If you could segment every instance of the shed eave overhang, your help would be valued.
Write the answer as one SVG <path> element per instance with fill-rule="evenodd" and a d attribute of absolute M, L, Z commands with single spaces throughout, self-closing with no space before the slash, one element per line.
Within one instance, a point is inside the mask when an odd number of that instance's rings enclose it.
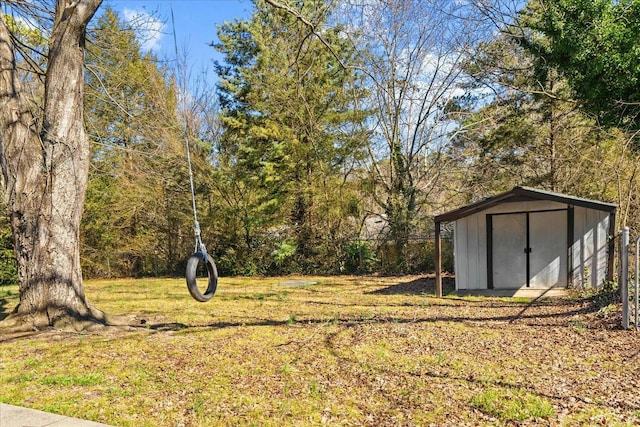
<path fill-rule="evenodd" d="M 564 194 L 526 187 L 515 187 L 514 189 L 460 208 L 439 215 L 434 218 L 434 222 L 438 223 L 455 221 L 462 218 L 469 216 L 505 202 L 529 200 L 544 200 L 562 203 L 567 205 L 587 208 L 611 213 L 616 211 L 617 205 L 583 198 L 571 196 Z"/>

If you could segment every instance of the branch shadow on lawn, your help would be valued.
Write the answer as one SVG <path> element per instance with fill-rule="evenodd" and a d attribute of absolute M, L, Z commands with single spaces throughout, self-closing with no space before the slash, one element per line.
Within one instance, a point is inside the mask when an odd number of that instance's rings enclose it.
<path fill-rule="evenodd" d="M 368 294 L 391 295 L 435 295 L 435 277 L 424 277 L 406 282 L 402 282 L 385 287 L 374 291 L 368 292 Z M 448 295 L 455 294 L 455 277 L 442 277 L 443 295 Z"/>
<path fill-rule="evenodd" d="M 8 317 L 12 310 L 8 308 L 8 303 L 9 305 L 8 299 L 4 297 L 0 298 L 0 321 L 4 320 L 7 316 Z"/>
<path fill-rule="evenodd" d="M 545 313 L 537 313 L 526 315 L 521 312 L 514 315 L 506 315 L 484 316 L 480 314 L 476 316 L 464 315 L 442 315 L 419 317 L 377 316 L 369 318 L 303 318 L 294 321 L 288 320 L 263 319 L 257 318 L 234 322 L 227 321 L 204 324 L 189 324 L 169 322 L 143 325 L 138 327 L 160 332 L 174 331 L 181 331 L 185 333 L 193 333 L 208 329 L 214 329 L 248 327 L 264 327 L 297 326 L 331 324 L 350 328 L 364 325 L 387 324 L 418 324 L 423 323 L 452 322 L 465 323 L 474 326 L 480 326 L 492 323 L 512 323 L 518 321 L 534 321 L 525 325 L 533 327 L 570 327 L 574 325 L 571 321 L 571 317 L 592 313 L 596 311 L 592 306 L 578 307 L 573 309 L 559 312 Z M 559 322 L 543 323 L 545 319 L 559 320 Z"/>
<path fill-rule="evenodd" d="M 551 302 L 547 297 L 547 291 L 543 293 L 527 302 L 504 302 L 498 303 L 481 300 L 477 301 L 466 300 L 465 304 L 486 306 L 488 303 L 491 308 L 506 307 L 510 307 L 517 306 L 523 308 L 516 316 L 506 316 L 495 318 L 498 321 L 505 321 L 514 322 L 519 319 L 526 318 L 537 318 L 541 315 L 526 316 L 525 313 L 535 307 L 546 305 L 575 305 L 575 301 L 569 301 L 565 299 L 555 299 Z M 402 282 L 395 284 L 373 291 L 366 293 L 380 295 L 435 295 L 435 277 L 425 277 L 406 282 Z M 455 277 L 442 276 L 443 296 L 458 296 L 455 287 Z M 572 313 L 574 315 L 591 313 L 599 310 L 594 304 L 590 304 L 588 308 L 583 308 Z M 500 298 L 500 295 L 493 296 L 488 295 L 489 298 Z M 473 321 L 473 319 L 460 319 L 462 320 Z M 486 321 L 492 319 L 482 319 Z M 455 321 L 459 319 L 451 319 Z"/>
<path fill-rule="evenodd" d="M 491 323 L 511 323 L 522 322 L 531 327 L 575 326 L 577 322 L 584 326 L 581 322 L 574 317 L 595 314 L 600 307 L 589 300 L 559 298 L 547 299 L 542 296 L 526 301 L 510 301 L 504 298 L 480 297 L 472 300 L 460 298 L 446 298 L 441 302 L 430 298 L 425 304 L 405 302 L 398 304 L 394 303 L 389 305 L 408 307 L 428 307 L 437 311 L 433 314 L 426 311 L 416 317 L 390 316 L 377 316 L 364 318 L 341 316 L 330 318 L 301 318 L 294 321 L 290 319 L 282 320 L 259 318 L 249 318 L 238 321 L 224 321 L 206 324 L 160 323 L 150 322 L 142 327 L 156 331 L 181 331 L 189 333 L 207 329 L 246 327 L 302 326 L 307 325 L 335 324 L 350 327 L 362 325 L 395 323 L 399 324 L 449 322 L 460 322 L 478 326 Z M 370 295 L 378 295 L 382 297 L 386 295 L 418 295 L 429 296 L 434 294 L 435 286 L 435 277 L 424 277 L 406 282 L 402 282 L 364 293 Z M 382 301 L 378 304 L 369 302 L 345 303 L 317 301 L 306 302 L 311 305 L 324 305 L 329 304 L 347 307 L 354 306 L 389 306 Z M 446 295 L 455 296 L 455 277 L 443 277 L 443 290 Z M 511 309 L 509 313 L 487 313 L 488 310 L 503 310 Z M 607 325 L 605 329 L 617 329 Z"/>

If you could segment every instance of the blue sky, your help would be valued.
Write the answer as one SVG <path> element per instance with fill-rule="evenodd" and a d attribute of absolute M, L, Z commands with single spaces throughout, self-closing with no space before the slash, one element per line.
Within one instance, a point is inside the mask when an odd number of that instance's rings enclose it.
<path fill-rule="evenodd" d="M 144 49 L 152 50 L 161 59 L 175 60 L 175 52 L 171 13 L 172 8 L 174 18 L 177 43 L 180 52 L 187 51 L 188 68 L 193 72 L 213 74 L 213 60 L 220 60 L 220 56 L 209 44 L 217 40 L 216 33 L 216 25 L 239 18 L 247 18 L 251 13 L 253 5 L 251 0 L 163 0 L 159 1 L 137 0 L 105 0 L 102 7 L 109 7 L 119 12 L 121 17 L 127 21 L 138 18 L 142 21 L 150 23 L 143 35 L 138 35 Z M 144 19 L 150 16 L 152 20 Z"/>

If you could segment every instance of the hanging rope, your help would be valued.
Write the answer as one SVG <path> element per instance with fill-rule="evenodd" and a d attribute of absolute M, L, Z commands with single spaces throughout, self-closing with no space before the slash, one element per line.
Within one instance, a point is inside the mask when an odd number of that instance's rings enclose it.
<path fill-rule="evenodd" d="M 192 297 L 198 301 L 205 302 L 211 299 L 215 293 L 217 286 L 218 275 L 216 266 L 212 259 L 208 254 L 204 242 L 202 241 L 200 225 L 198 221 L 195 190 L 188 132 L 186 92 L 186 72 L 183 68 L 182 84 L 183 124 L 183 130 L 186 152 L 189 176 L 192 206 L 194 221 L 195 245 L 194 252 L 187 262 L 186 273 L 186 280 L 188 289 Z M 207 289 L 204 294 L 200 292 L 197 283 L 197 270 L 201 261 L 205 263 L 207 271 L 208 281 Z M 176 62 L 178 59 L 177 36 L 176 37 L 174 14 L 171 1 L 170 3 L 170 10 L 173 33 L 175 54 Z"/>

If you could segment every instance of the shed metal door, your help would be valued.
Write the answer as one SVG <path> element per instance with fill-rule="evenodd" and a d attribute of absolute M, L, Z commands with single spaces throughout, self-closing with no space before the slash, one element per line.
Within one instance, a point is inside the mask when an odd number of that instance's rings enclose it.
<path fill-rule="evenodd" d="M 524 213 L 515 214 L 493 215 L 492 222 L 492 257 L 493 265 L 492 272 L 493 288 L 498 289 L 508 289 L 519 288 L 526 285 L 526 271 L 527 255 L 524 250 L 527 246 L 527 215 Z"/>
<path fill-rule="evenodd" d="M 491 227 L 490 283 L 494 289 L 516 289 L 524 287 L 540 288 L 561 287 L 566 287 L 567 281 L 567 263 L 568 259 L 567 242 L 567 210 L 555 210 L 524 213 L 502 214 L 492 214 L 489 223 Z"/>
<path fill-rule="evenodd" d="M 529 238 L 531 251 L 529 256 L 530 270 L 529 286 L 536 288 L 566 287 L 567 281 L 567 264 L 568 256 L 567 233 L 567 210 L 560 211 L 533 212 L 529 214 Z"/>

